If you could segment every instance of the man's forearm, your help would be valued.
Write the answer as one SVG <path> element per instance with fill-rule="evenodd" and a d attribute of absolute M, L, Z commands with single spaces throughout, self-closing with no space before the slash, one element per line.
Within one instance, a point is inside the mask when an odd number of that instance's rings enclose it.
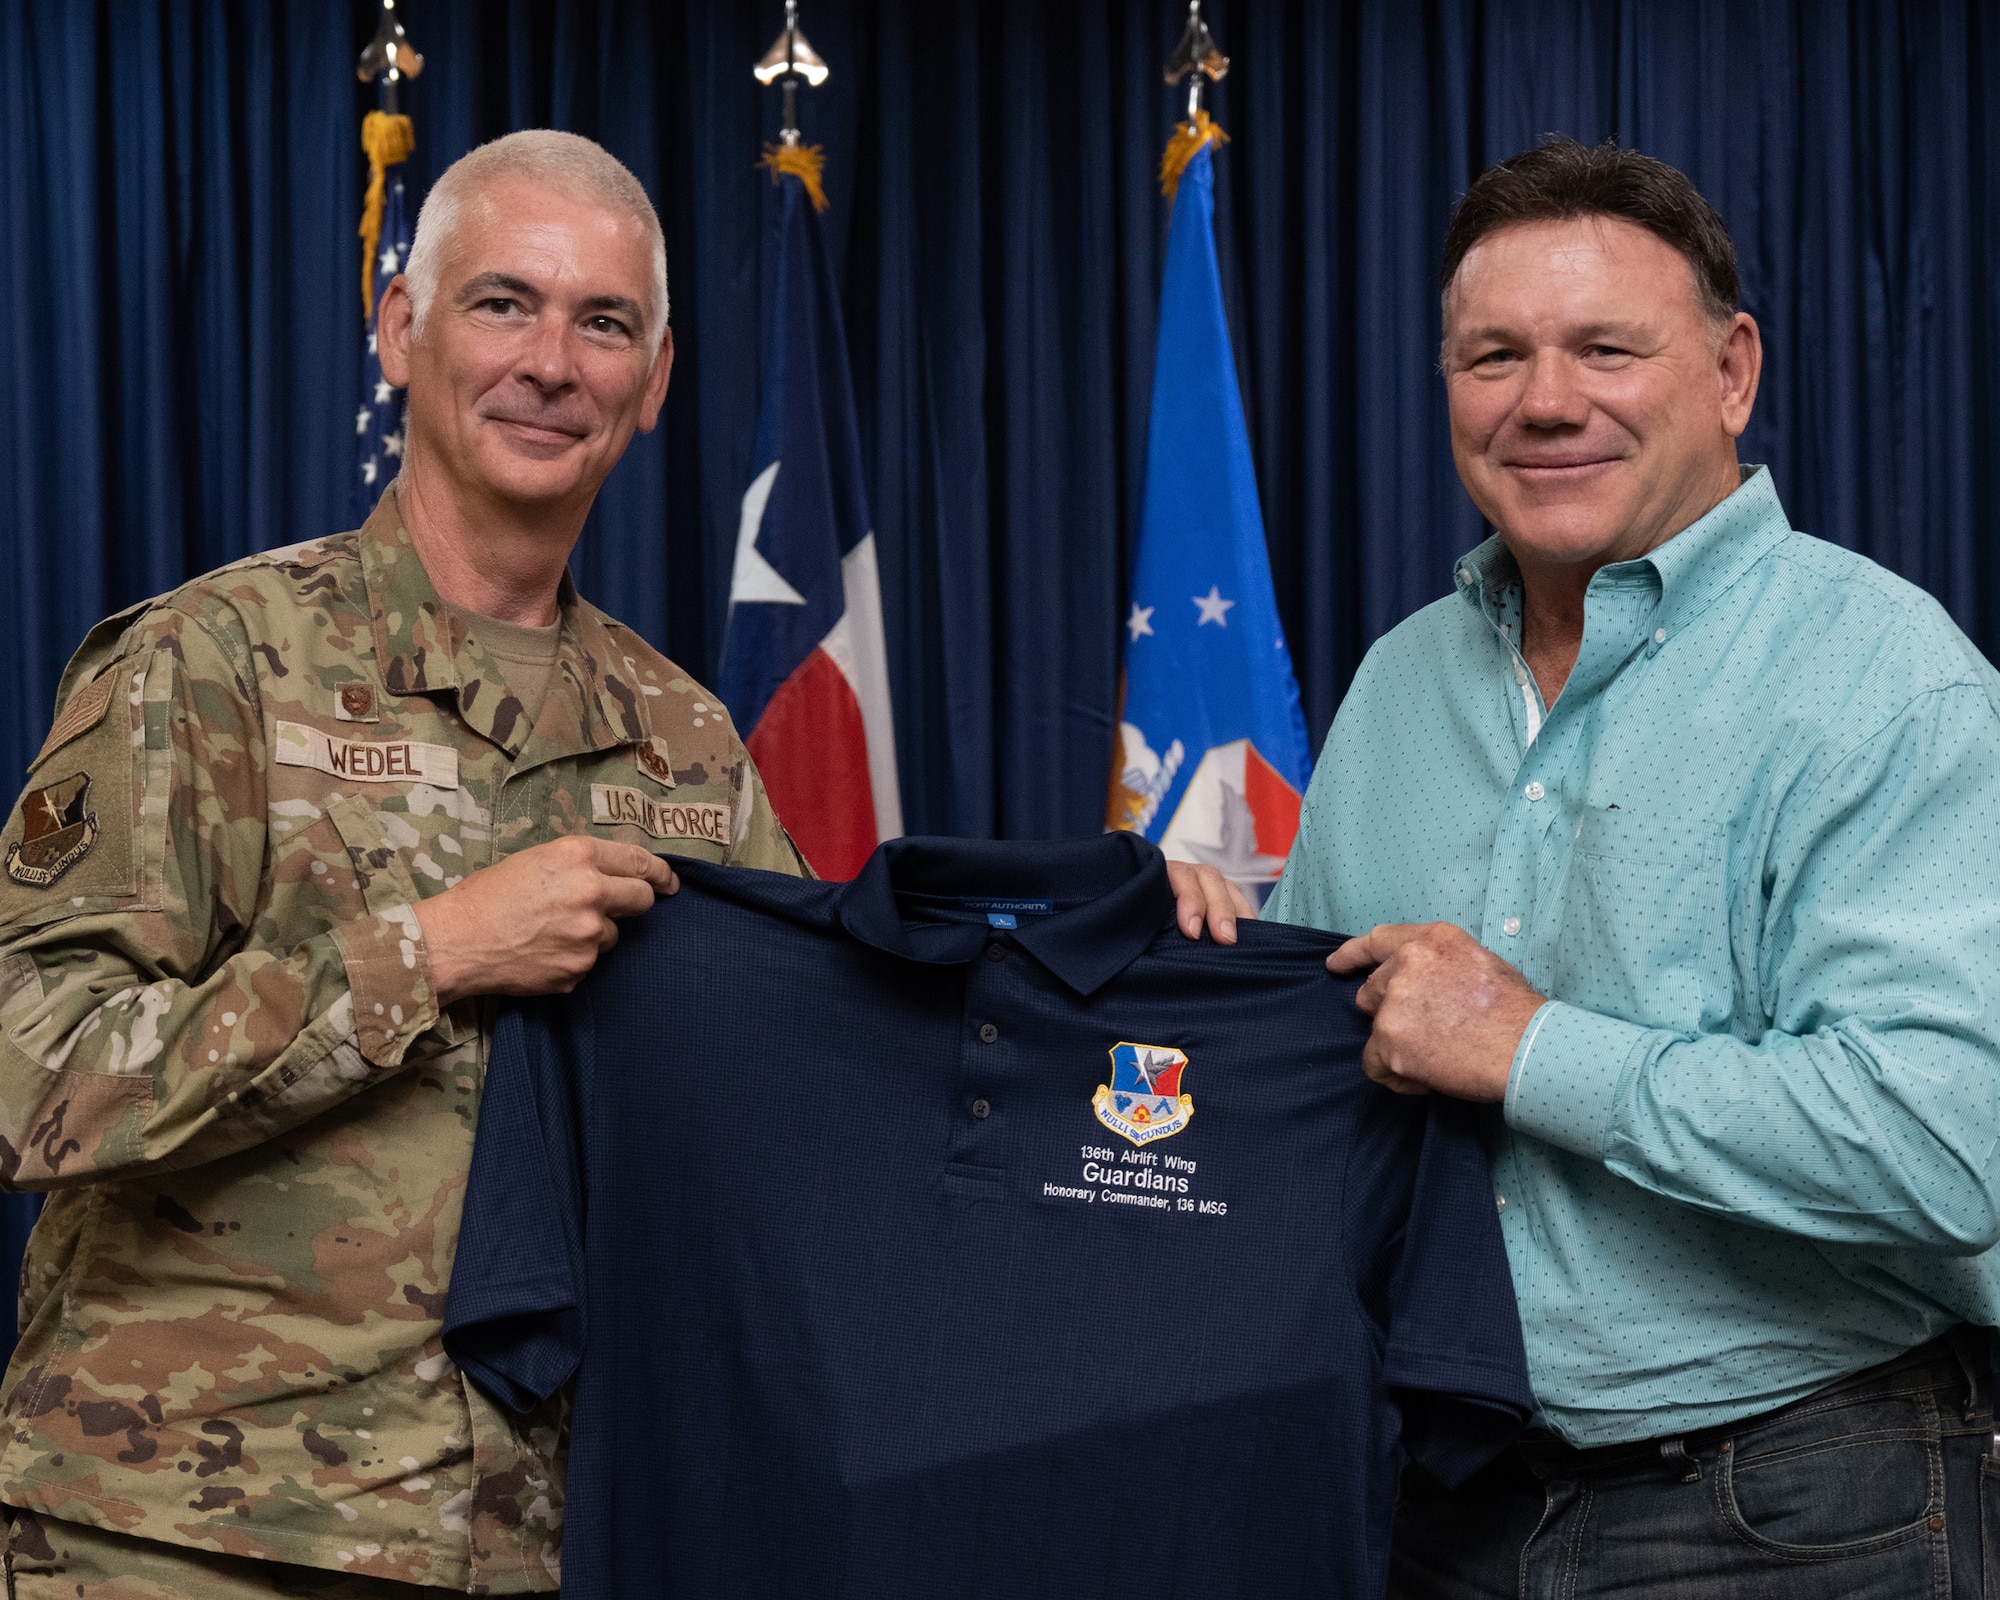
<path fill-rule="evenodd" d="M 1991 1055 L 1979 1046 L 1935 1029 L 1872 1026 L 1852 1017 L 1803 1037 L 1773 1031 L 1757 1042 L 1652 1029 L 1553 1003 L 1530 1025 L 1508 1089 L 1505 1115 L 1513 1128 L 1599 1161 L 1645 1189 L 1746 1222 L 1830 1243 L 1977 1253 L 2000 1241 L 2000 1184 L 1991 1093 L 1966 1095 L 1962 1087 L 1991 1080 Z"/>
<path fill-rule="evenodd" d="M 439 1022 L 421 960 L 405 961 L 405 923 L 375 917 L 311 939 L 287 955 L 253 951 L 230 958 L 196 982 L 182 982 L 110 943 L 116 933 L 144 932 L 148 917 L 116 918 L 119 928 L 62 924 L 60 939 L 18 941 L 0 961 L 0 1030 L 0 1134 L 14 1154 L 3 1181 L 9 1188 L 46 1189 L 215 1160 L 297 1126 L 401 1066 L 411 1041 Z"/>

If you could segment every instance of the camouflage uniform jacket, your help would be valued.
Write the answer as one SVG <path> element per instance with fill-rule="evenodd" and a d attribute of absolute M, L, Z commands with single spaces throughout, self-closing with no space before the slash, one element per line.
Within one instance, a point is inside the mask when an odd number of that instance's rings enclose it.
<path fill-rule="evenodd" d="M 64 674 L 58 716 L 0 844 L 0 1185 L 52 1191 L 23 1267 L 20 1343 L 8 1373 L 0 1501 L 169 1543 L 489 1594 L 556 1588 L 563 1427 L 556 1413 L 511 1422 L 459 1377 L 438 1337 L 482 1084 L 490 1004 L 436 1005 L 414 903 L 502 856 L 573 832 L 624 840 L 661 852 L 805 873 L 720 705 L 661 655 L 562 587 L 560 654 L 532 729 L 492 659 L 451 621 L 399 521 L 393 489 L 361 530 L 248 558 L 98 625 Z"/>

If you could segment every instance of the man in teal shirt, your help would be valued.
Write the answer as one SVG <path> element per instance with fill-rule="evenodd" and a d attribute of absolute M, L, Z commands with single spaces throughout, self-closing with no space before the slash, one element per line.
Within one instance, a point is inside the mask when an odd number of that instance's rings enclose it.
<path fill-rule="evenodd" d="M 2000 1553 L 2000 1463 L 1981 1465 L 1993 1431 L 1985 1338 L 1968 1327 L 2000 1323 L 2000 679 L 1933 600 L 1864 558 L 1790 529 L 1769 473 L 1736 461 L 1762 364 L 1756 323 L 1738 309 L 1734 253 L 1720 220 L 1681 173 L 1634 153 L 1554 141 L 1485 174 L 1461 202 L 1446 243 L 1443 363 L 1458 471 L 1497 535 L 1458 563 L 1455 592 L 1402 624 L 1372 649 L 1334 721 L 1270 915 L 1331 930 L 1371 929 L 1329 960 L 1336 973 L 1370 972 L 1368 1072 L 1391 1088 L 1495 1102 L 1492 1173 L 1541 1414 L 1520 1450 L 1454 1493 L 1412 1471 L 1400 1513 L 1394 1594 L 1405 1596 L 1908 1596 L 1980 1593 L 1982 1530 Z M 1185 925 L 1219 886 L 1179 868 Z"/>

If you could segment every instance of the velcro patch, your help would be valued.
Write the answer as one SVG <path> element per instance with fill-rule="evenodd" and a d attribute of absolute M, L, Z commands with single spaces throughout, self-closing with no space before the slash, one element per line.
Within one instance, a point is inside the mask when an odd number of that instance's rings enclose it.
<path fill-rule="evenodd" d="M 92 728 L 101 720 L 111 700 L 119 674 L 114 669 L 103 672 L 87 686 L 72 695 L 53 725 L 30 770 L 57 748 Z"/>
<path fill-rule="evenodd" d="M 634 788 L 592 783 L 592 820 L 598 824 L 622 824 L 636 826 L 658 839 L 697 839 L 726 847 L 730 841 L 731 807 L 722 803 L 660 802 Z"/>
<path fill-rule="evenodd" d="M 352 740 L 333 738 L 318 729 L 282 720 L 276 724 L 275 761 L 281 765 L 307 767 L 350 781 L 385 783 L 420 782 L 439 788 L 459 787 L 457 752 L 447 747 L 409 740 Z"/>

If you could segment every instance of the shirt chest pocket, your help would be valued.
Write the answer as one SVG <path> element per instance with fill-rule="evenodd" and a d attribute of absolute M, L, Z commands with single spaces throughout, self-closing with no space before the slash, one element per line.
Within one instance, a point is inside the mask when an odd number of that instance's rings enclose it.
<path fill-rule="evenodd" d="M 1567 868 L 1550 985 L 1555 999 L 1646 1026 L 1695 1030 L 1714 1001 L 1726 1001 L 1725 963 L 1724 834 L 1719 825 L 1607 807 L 1586 809 L 1580 816 Z"/>

